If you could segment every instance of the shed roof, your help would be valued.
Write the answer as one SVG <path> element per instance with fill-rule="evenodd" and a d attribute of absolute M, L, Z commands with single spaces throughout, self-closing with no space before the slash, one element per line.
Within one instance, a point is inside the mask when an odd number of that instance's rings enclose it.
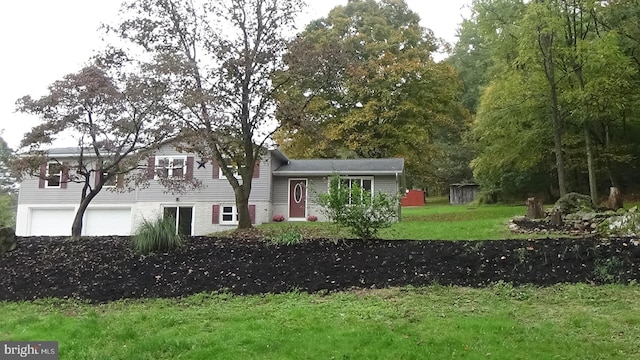
<path fill-rule="evenodd" d="M 293 159 L 273 171 L 274 176 L 304 176 L 313 175 L 322 176 L 337 173 L 341 175 L 393 175 L 404 172 L 404 160 L 400 158 L 385 158 L 383 159 L 311 159 L 297 160 Z"/>

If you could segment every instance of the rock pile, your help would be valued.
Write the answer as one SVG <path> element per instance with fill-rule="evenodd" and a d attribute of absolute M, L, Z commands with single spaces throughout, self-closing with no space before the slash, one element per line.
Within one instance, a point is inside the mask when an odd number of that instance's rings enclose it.
<path fill-rule="evenodd" d="M 627 213 L 627 209 L 621 208 L 616 211 L 610 210 L 598 211 L 593 205 L 588 196 L 575 193 L 570 193 L 558 200 L 553 207 L 546 210 L 544 218 L 538 219 L 534 219 L 523 216 L 519 216 L 512 218 L 508 226 L 511 232 L 518 233 L 540 233 L 544 234 L 551 233 L 558 233 L 581 236 L 597 234 L 601 232 L 601 225 L 610 219 L 616 218 L 622 216 Z M 635 212 L 636 209 L 631 209 L 630 212 Z"/>

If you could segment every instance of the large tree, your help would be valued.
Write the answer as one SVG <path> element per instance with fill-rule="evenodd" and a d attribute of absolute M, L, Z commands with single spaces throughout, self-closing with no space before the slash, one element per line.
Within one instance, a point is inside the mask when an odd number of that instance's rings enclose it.
<path fill-rule="evenodd" d="M 2 137 L 0 137 L 0 194 L 17 194 L 17 190 L 18 188 L 16 179 L 12 176 L 11 165 L 15 156 L 13 151 Z"/>
<path fill-rule="evenodd" d="M 234 190 L 238 217 L 238 228 L 251 228 L 248 201 L 251 191 L 254 165 L 260 158 L 276 126 L 274 111 L 274 91 L 283 84 L 273 80 L 272 73 L 283 68 L 281 57 L 286 48 L 288 35 L 292 34 L 294 20 L 302 5 L 301 0 L 229 0 L 198 2 L 183 0 L 139 0 L 123 4 L 121 12 L 121 23 L 106 28 L 133 47 L 130 51 L 140 53 L 139 58 L 149 59 L 145 63 L 146 75 L 166 85 L 165 107 L 172 116 L 171 122 L 181 125 L 190 135 L 190 141 L 185 147 L 218 164 Z"/>
<path fill-rule="evenodd" d="M 0 226 L 13 226 L 15 216 L 15 207 L 17 192 L 17 180 L 12 176 L 10 166 L 13 160 L 14 155 L 12 149 L 10 149 L 4 139 L 0 136 Z"/>
<path fill-rule="evenodd" d="M 115 62 L 97 62 L 50 85 L 48 94 L 36 99 L 26 96 L 17 101 L 18 110 L 39 116 L 43 122 L 26 133 L 21 143 L 21 154 L 14 160 L 13 167 L 19 176 L 31 175 L 39 177 L 44 181 L 52 181 L 48 166 L 55 166 L 63 176 L 53 179 L 63 187 L 70 183 L 81 183 L 80 203 L 71 228 L 72 239 L 81 238 L 84 212 L 107 183 L 117 184 L 117 189 L 124 189 L 125 174 L 129 176 L 128 181 L 136 181 L 141 178 L 140 166 L 154 149 L 174 138 L 176 132 L 159 105 L 164 95 L 164 87 L 157 83 L 152 83 L 136 75 L 127 74 L 112 68 L 127 67 L 119 60 Z M 47 147 L 58 137 L 75 139 L 77 146 L 77 157 L 60 159 L 48 152 Z"/>
<path fill-rule="evenodd" d="M 406 157 L 410 173 L 426 179 L 432 171 L 430 158 L 441 155 L 435 141 L 437 134 L 457 131 L 468 117 L 457 104 L 460 87 L 454 68 L 446 63 L 436 63 L 431 55 L 437 48 L 437 42 L 432 33 L 419 25 L 420 17 L 403 1 L 381 0 L 356 0 L 335 8 L 325 17 L 311 22 L 292 44 L 286 57 L 288 69 L 279 75 L 292 80 L 279 91 L 279 118 L 284 124 L 277 136 L 278 143 L 288 153 L 302 157 Z"/>
<path fill-rule="evenodd" d="M 481 91 L 482 97 L 473 132 L 479 144 L 479 153 L 473 163 L 476 176 L 485 188 L 505 190 L 508 194 L 516 194 L 516 189 L 529 192 L 541 192 L 540 186 L 548 181 L 498 181 L 502 178 L 539 178 L 551 175 L 545 169 L 556 169 L 557 190 L 561 195 L 570 189 L 583 191 L 588 185 L 594 202 L 598 201 L 597 188 L 604 185 L 597 175 L 605 170 L 612 185 L 617 185 L 616 163 L 632 164 L 623 139 L 624 133 L 634 128 L 628 119 L 637 105 L 637 97 L 632 90 L 637 73 L 630 58 L 623 52 L 623 39 L 617 31 L 609 31 L 602 23 L 605 14 L 617 14 L 613 10 L 620 2 L 601 2 L 589 0 L 550 0 L 527 2 L 511 2 L 499 0 L 476 0 L 474 4 L 475 16 L 460 30 L 485 39 L 482 50 L 491 56 L 491 64 L 484 79 L 491 79 Z M 464 66 L 473 58 L 461 51 L 457 56 L 467 61 L 456 61 L 458 65 Z M 505 167 L 500 174 L 496 171 L 506 158 L 518 165 Z M 520 130 L 503 137 L 506 123 Z M 507 153 L 495 150 L 500 149 L 516 151 Z M 550 161 L 549 154 L 553 154 L 554 161 Z M 621 132 L 620 125 L 628 127 Z"/>

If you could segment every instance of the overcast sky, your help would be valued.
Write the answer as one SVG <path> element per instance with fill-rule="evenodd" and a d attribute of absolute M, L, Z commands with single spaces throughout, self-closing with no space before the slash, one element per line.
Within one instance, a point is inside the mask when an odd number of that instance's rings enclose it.
<path fill-rule="evenodd" d="M 103 46 L 100 39 L 99 25 L 104 22 L 113 22 L 116 18 L 121 0 L 18 0 L 5 2 L 0 13 L 0 38 L 3 50 L 0 56 L 0 129 L 2 136 L 12 148 L 16 148 L 24 133 L 39 123 L 38 118 L 22 114 L 15 113 L 15 101 L 24 95 L 41 96 L 45 94 L 48 85 L 65 75 L 79 70 L 95 50 Z M 411 9 L 420 15 L 423 26 L 432 29 L 436 36 L 455 43 L 455 31 L 462 18 L 469 13 L 467 7 L 472 0 L 405 0 Z M 333 7 L 346 4 L 348 0 L 307 0 L 309 7 L 302 13 L 300 22 L 303 25 L 314 19 L 326 16 Z M 76 144 L 65 144 L 72 147 Z"/>

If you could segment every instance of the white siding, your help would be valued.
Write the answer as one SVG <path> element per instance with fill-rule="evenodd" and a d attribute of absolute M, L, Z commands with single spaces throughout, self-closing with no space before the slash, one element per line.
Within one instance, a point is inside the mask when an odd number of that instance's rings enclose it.
<path fill-rule="evenodd" d="M 236 225 L 229 225 L 213 224 L 213 205 L 234 205 L 233 201 L 229 202 L 221 202 L 215 203 L 199 202 L 195 203 L 185 202 L 159 202 L 155 203 L 147 202 L 136 204 L 133 209 L 132 226 L 134 233 L 144 220 L 153 221 L 162 216 L 162 208 L 168 206 L 193 206 L 193 226 L 192 228 L 194 236 L 202 236 L 217 232 L 236 229 Z M 266 223 L 271 219 L 271 207 L 269 202 L 250 202 L 250 204 L 256 206 L 256 224 Z"/>

